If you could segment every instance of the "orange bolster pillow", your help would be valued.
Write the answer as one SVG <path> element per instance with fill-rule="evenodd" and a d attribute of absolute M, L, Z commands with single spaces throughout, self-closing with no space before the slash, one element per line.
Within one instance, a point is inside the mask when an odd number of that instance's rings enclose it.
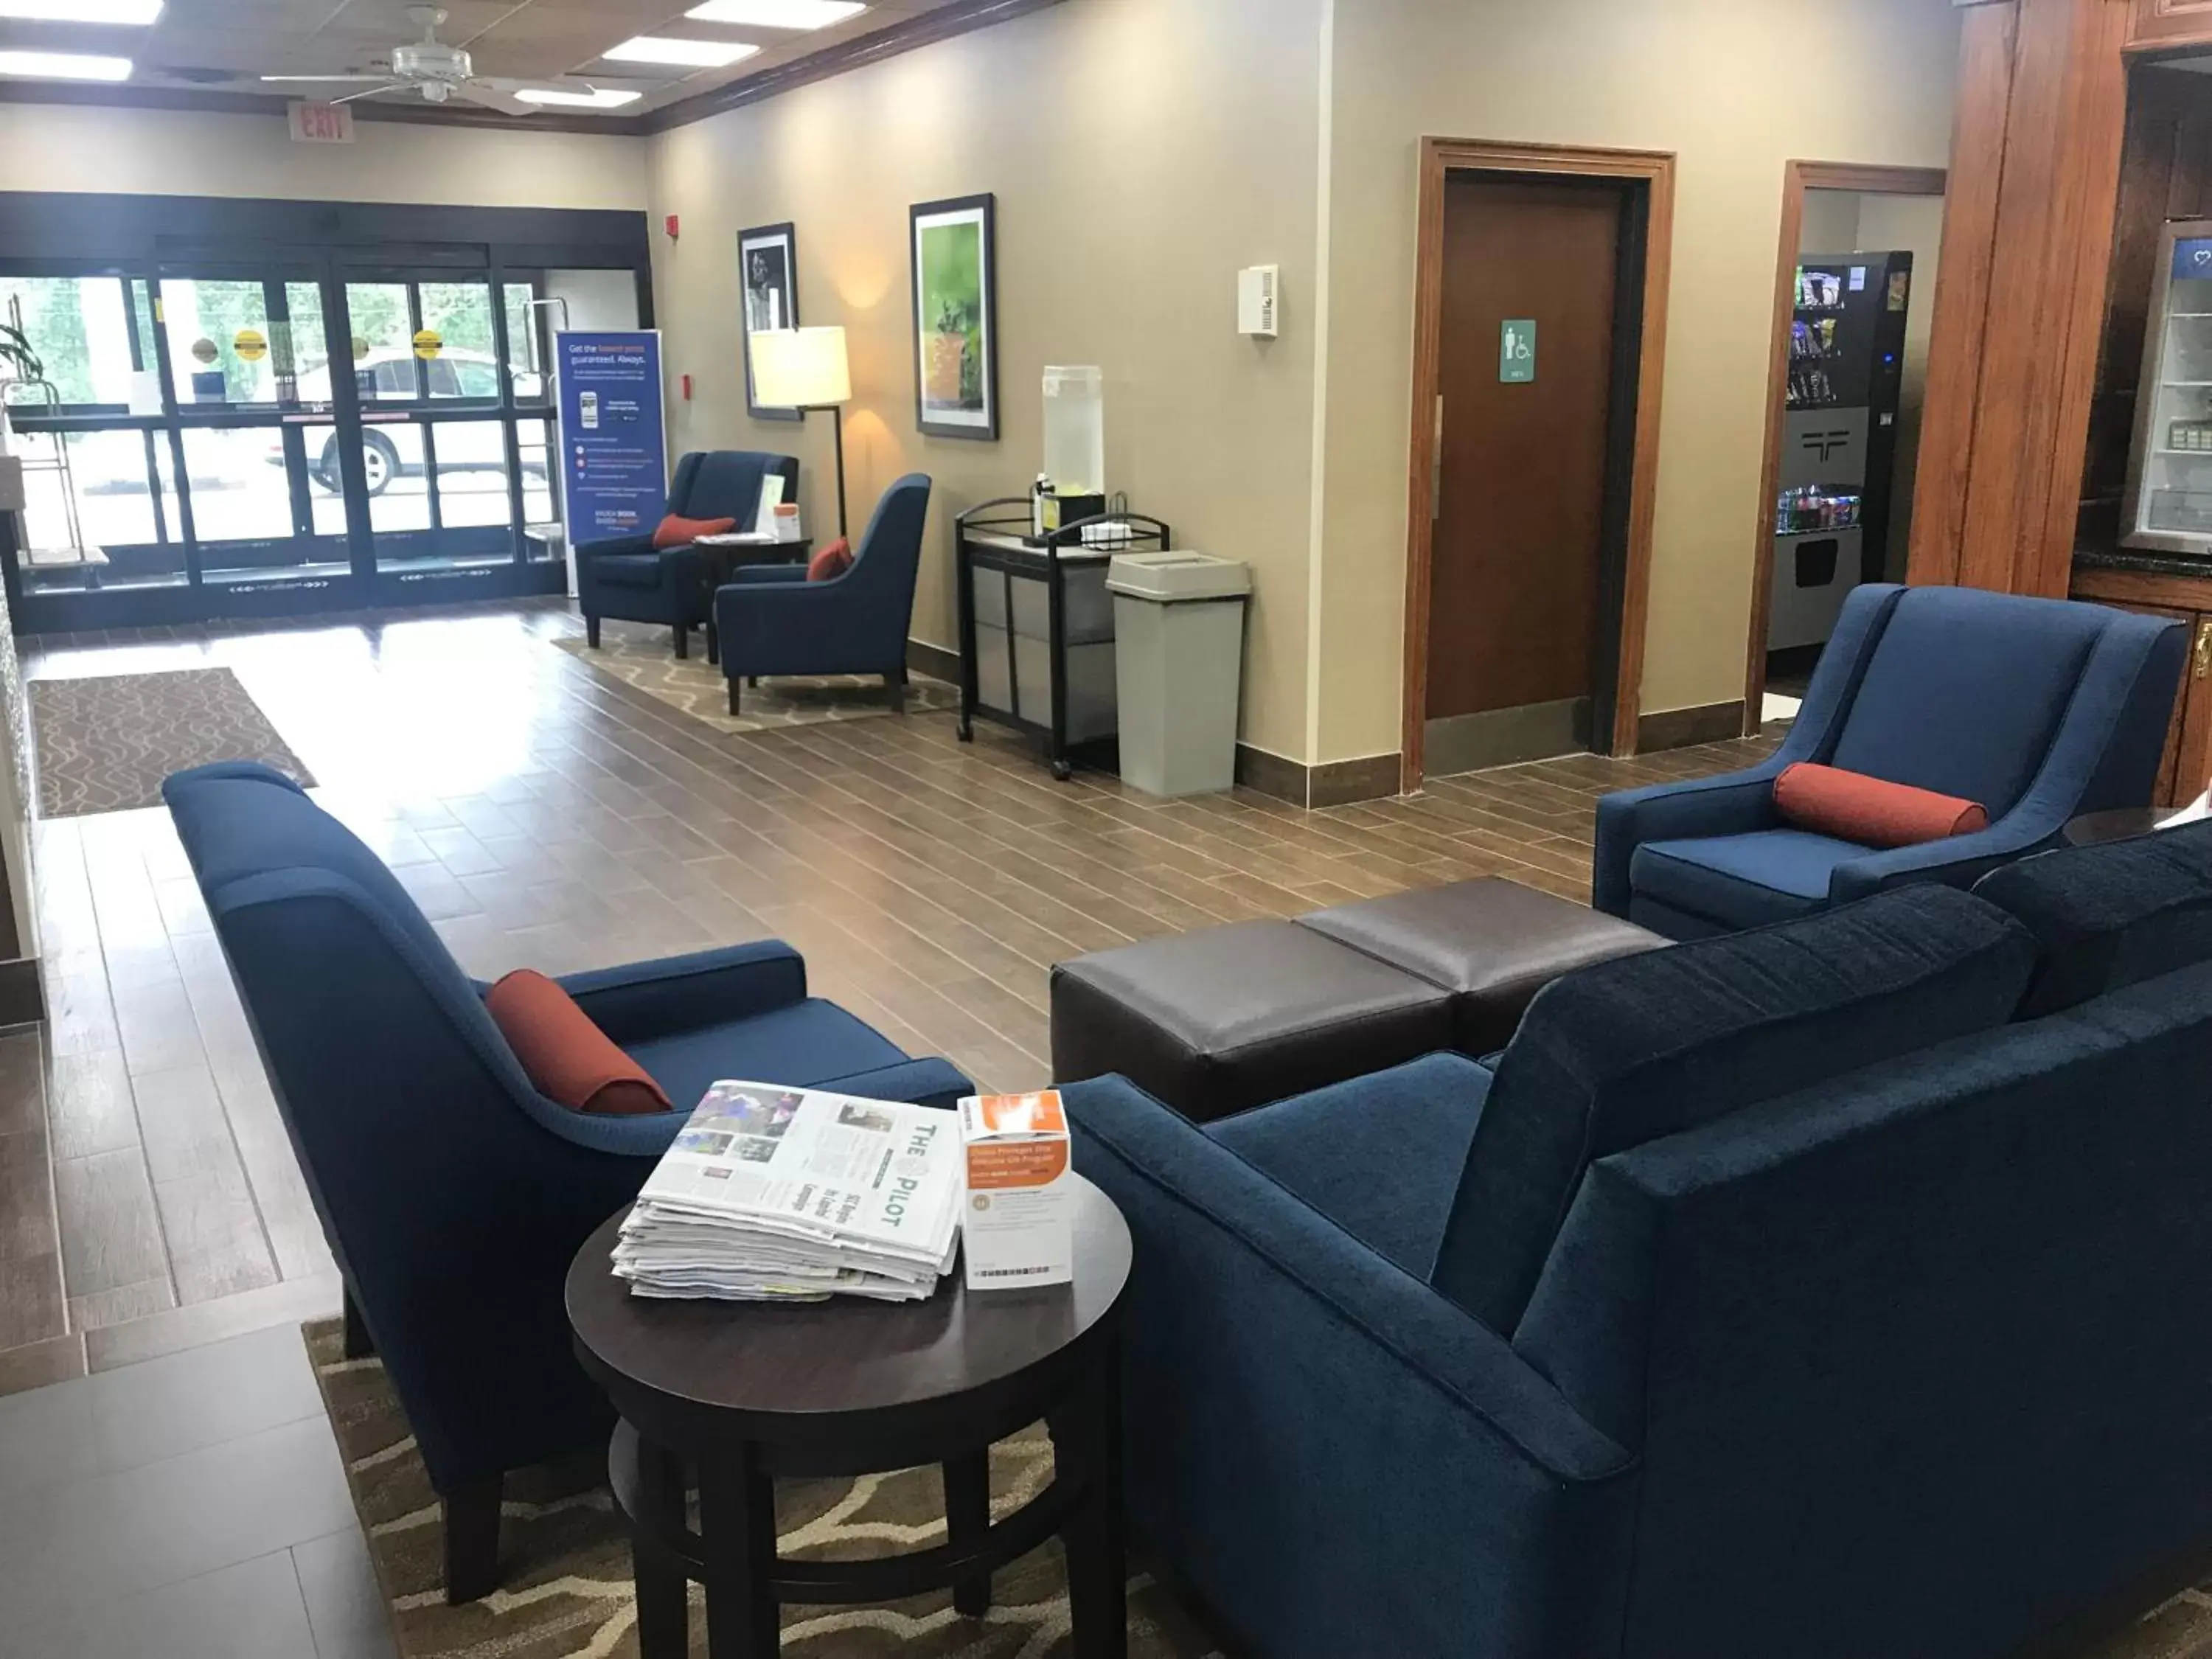
<path fill-rule="evenodd" d="M 671 514 L 663 519 L 653 532 L 653 545 L 655 550 L 671 550 L 690 545 L 703 536 L 727 534 L 733 530 L 736 521 L 733 518 L 690 519 Z"/>
<path fill-rule="evenodd" d="M 663 1090 L 635 1060 L 603 1034 L 566 990 L 545 975 L 526 969 L 508 974 L 486 996 L 486 1007 L 531 1080 L 542 1094 L 571 1109 L 599 1115 L 642 1115 L 670 1111 L 673 1106 Z"/>
<path fill-rule="evenodd" d="M 1783 819 L 1797 828 L 1874 848 L 1895 848 L 1917 845 L 1987 829 L 1988 811 L 1977 803 L 1828 766 L 1802 763 L 1785 768 L 1774 785 L 1774 802 Z"/>
<path fill-rule="evenodd" d="M 854 562 L 854 556 L 848 540 L 840 538 L 815 552 L 809 562 L 806 577 L 808 582 L 823 582 L 836 579 L 851 568 Z"/>

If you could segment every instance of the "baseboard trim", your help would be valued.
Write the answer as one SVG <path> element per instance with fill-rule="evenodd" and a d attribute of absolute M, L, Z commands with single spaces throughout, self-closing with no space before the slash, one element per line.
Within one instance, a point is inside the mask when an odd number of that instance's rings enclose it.
<path fill-rule="evenodd" d="M 1395 753 L 1310 766 L 1242 743 L 1237 751 L 1236 781 L 1239 785 L 1302 807 L 1318 808 L 1346 805 L 1396 796 L 1400 787 L 1401 757 Z"/>
<path fill-rule="evenodd" d="M 907 650 L 907 665 L 911 672 L 957 685 L 961 680 L 961 659 L 957 652 L 910 637 Z"/>
<path fill-rule="evenodd" d="M 1425 776 L 1437 778 L 1553 758 L 1591 750 L 1593 701 L 1588 696 L 1428 720 L 1425 744 Z"/>
<path fill-rule="evenodd" d="M 31 1024 L 46 1018 L 38 960 L 33 957 L 0 963 L 0 1027 Z"/>
<path fill-rule="evenodd" d="M 1739 738 L 1744 734 L 1744 702 L 1739 698 L 1731 702 L 1643 714 L 1638 722 L 1638 753 L 1692 746 Z"/>

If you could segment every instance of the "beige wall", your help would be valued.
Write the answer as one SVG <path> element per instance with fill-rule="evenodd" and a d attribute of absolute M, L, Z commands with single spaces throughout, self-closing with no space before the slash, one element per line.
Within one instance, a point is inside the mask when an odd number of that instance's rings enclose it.
<path fill-rule="evenodd" d="M 518 120 L 512 129 L 481 129 L 358 120 L 352 146 L 295 144 L 282 115 L 225 114 L 0 102 L 0 191 L 170 194 L 508 207 L 526 206 L 638 210 L 647 201 L 646 142 L 639 138 L 544 131 Z"/>
<path fill-rule="evenodd" d="M 1041 369 L 1048 363 L 1098 364 L 1105 371 L 1109 485 L 1173 525 L 1182 544 L 1250 561 L 1256 569 L 1243 725 L 1248 740 L 1286 755 L 1302 754 L 1305 718 L 1321 0 L 1070 0 L 1066 3 L 653 139 L 653 213 L 682 215 L 681 243 L 656 242 L 657 312 L 669 338 L 669 376 L 694 375 L 696 401 L 672 403 L 672 445 L 795 450 L 804 463 L 803 506 L 817 538 L 835 518 L 828 416 L 811 416 L 805 430 L 745 414 L 735 242 L 739 228 L 789 220 L 796 224 L 802 320 L 848 327 L 856 396 L 846 416 L 849 486 L 856 533 L 882 488 L 911 469 L 937 482 L 914 624 L 916 638 L 948 647 L 957 641 L 949 520 L 968 505 L 1024 491 L 1041 465 Z M 922 438 L 915 431 L 907 210 L 913 203 L 987 191 L 998 197 L 1000 442 Z M 1283 338 L 1261 345 L 1235 333 L 1236 271 L 1259 262 L 1282 264 L 1286 296 Z"/>
<path fill-rule="evenodd" d="M 1423 135 L 1672 150 L 1680 159 L 1644 709 L 1652 712 L 1739 699 L 1753 569 L 1776 242 L 1786 159 L 1933 166 L 1947 163 L 1958 23 L 1948 0 L 1348 0 L 1336 9 L 1330 210 L 1334 229 L 1326 377 L 1327 447 L 1316 758 L 1332 761 L 1399 748 L 1418 143 Z"/>

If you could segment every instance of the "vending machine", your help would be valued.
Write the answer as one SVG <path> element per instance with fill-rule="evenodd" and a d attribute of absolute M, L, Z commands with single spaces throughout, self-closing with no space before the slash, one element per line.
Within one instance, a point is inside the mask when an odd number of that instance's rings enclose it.
<path fill-rule="evenodd" d="M 1863 581 L 1879 581 L 1885 573 L 1913 258 L 1910 252 L 1863 252 L 1838 258 L 1808 257 L 1799 264 L 1790 331 L 1784 433 L 1775 519 L 1768 647 L 1771 652 L 1818 647 L 1827 641 L 1850 591 Z"/>
<path fill-rule="evenodd" d="M 2145 360 L 2138 397 L 2137 428 L 2124 510 L 2122 546 L 2212 556 L 2212 220 L 2166 225 L 2147 331 Z"/>

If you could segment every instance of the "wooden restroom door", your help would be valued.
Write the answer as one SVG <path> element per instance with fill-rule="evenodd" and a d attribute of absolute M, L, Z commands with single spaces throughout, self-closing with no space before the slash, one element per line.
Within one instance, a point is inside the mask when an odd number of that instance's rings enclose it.
<path fill-rule="evenodd" d="M 1600 659 L 1611 652 L 1607 546 L 1626 531 L 1619 490 L 1633 411 L 1614 409 L 1621 365 L 1620 271 L 1631 188 L 1613 180 L 1565 180 L 1458 172 L 1447 177 L 1439 364 L 1441 441 L 1431 580 L 1426 770 L 1433 775 L 1591 747 Z M 1509 381 L 1504 361 L 1507 324 L 1534 323 L 1534 380 Z"/>

